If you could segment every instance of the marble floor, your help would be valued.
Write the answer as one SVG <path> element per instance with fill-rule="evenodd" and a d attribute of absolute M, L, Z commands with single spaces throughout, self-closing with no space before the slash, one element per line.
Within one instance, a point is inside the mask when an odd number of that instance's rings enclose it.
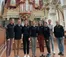
<path fill-rule="evenodd" d="M 65 53 L 64 51 L 64 56 L 59 56 L 58 53 L 59 52 L 58 49 L 57 43 L 55 41 L 55 55 L 52 54 L 51 57 L 66 57 L 66 45 L 64 45 L 65 47 L 65 51 L 64 49 Z M 19 57 L 20 55 L 20 57 L 24 57 L 23 50 L 24 49 L 20 49 Z M 39 57 L 40 56 L 40 52 L 38 47 L 36 50 L 36 56 Z M 10 57 L 14 57 L 14 51 L 12 50 Z M 45 51 L 44 53 L 46 56 L 47 52 L 46 47 L 45 46 L 44 51 Z M 6 57 L 6 52 L 4 52 L 2 56 L 2 57 Z M 32 57 L 32 53 L 30 48 L 30 57 Z"/>

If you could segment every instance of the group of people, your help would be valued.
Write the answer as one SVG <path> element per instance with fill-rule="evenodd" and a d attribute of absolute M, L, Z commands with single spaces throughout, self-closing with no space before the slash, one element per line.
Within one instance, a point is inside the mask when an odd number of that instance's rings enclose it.
<path fill-rule="evenodd" d="M 11 50 L 13 41 L 14 38 L 14 55 L 15 57 L 19 57 L 19 52 L 21 43 L 20 42 L 22 38 L 23 35 L 23 45 L 24 57 L 30 57 L 29 54 L 29 50 L 30 42 L 31 40 L 31 45 L 32 49 L 31 47 L 32 53 L 32 57 L 36 57 L 36 44 L 38 39 L 40 53 L 40 57 L 45 57 L 44 52 L 44 42 L 46 45 L 47 51 L 47 53 L 48 51 L 47 56 L 49 55 L 50 57 L 51 53 L 51 51 L 54 55 L 55 54 L 54 47 L 54 39 L 53 35 L 54 33 L 55 37 L 57 40 L 59 51 L 58 55 L 64 55 L 64 37 L 63 39 L 64 35 L 64 29 L 62 25 L 60 25 L 58 21 L 56 21 L 56 25 L 53 29 L 53 25 L 51 24 L 51 20 L 48 20 L 48 24 L 45 20 L 43 25 L 41 21 L 38 22 L 38 25 L 36 25 L 36 21 L 32 21 L 31 27 L 29 24 L 28 20 L 25 20 L 24 22 L 24 26 L 21 25 L 21 19 L 18 19 L 17 23 L 18 24 L 14 25 L 14 19 L 11 19 L 9 24 L 7 25 L 6 30 L 7 37 L 6 38 L 7 45 L 6 52 L 6 57 L 10 57 Z M 50 44 L 51 42 L 51 46 L 52 48 L 50 48 Z M 44 41 L 45 39 L 45 43 Z M 51 50 L 52 49 L 52 51 Z"/>

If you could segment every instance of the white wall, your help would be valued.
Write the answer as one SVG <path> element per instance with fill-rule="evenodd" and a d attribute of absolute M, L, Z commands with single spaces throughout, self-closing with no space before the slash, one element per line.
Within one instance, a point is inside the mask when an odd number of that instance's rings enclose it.
<path fill-rule="evenodd" d="M 60 0 L 61 4 L 61 6 L 66 5 L 66 0 Z"/>
<path fill-rule="evenodd" d="M 64 15 L 65 27 L 65 32 L 66 30 L 66 8 L 64 11 Z"/>

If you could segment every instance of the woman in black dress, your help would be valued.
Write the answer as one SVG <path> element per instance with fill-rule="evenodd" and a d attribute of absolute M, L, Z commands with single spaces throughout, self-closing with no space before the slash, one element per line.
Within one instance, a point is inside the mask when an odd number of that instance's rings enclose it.
<path fill-rule="evenodd" d="M 11 19 L 9 24 L 7 26 L 6 31 L 7 35 L 6 33 L 7 38 L 6 36 L 7 44 L 6 53 L 6 57 L 9 57 L 11 52 L 12 41 L 14 37 L 14 19 Z"/>
<path fill-rule="evenodd" d="M 19 50 L 20 46 L 21 42 L 20 44 L 21 40 L 22 30 L 21 19 L 18 19 L 18 24 L 16 24 L 16 26 L 14 28 L 15 35 L 15 39 L 14 44 L 15 42 L 14 48 L 15 46 L 14 52 L 16 57 L 19 57 Z"/>

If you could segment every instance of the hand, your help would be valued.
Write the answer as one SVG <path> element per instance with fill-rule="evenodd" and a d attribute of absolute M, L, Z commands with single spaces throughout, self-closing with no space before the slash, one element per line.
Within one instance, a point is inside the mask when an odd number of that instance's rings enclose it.
<path fill-rule="evenodd" d="M 65 39 L 64 35 L 63 38 Z"/>
<path fill-rule="evenodd" d="M 10 39 L 7 40 L 10 41 Z"/>
<path fill-rule="evenodd" d="M 49 41 L 48 39 L 47 42 Z"/>
<path fill-rule="evenodd" d="M 32 39 L 28 38 L 29 41 Z"/>

